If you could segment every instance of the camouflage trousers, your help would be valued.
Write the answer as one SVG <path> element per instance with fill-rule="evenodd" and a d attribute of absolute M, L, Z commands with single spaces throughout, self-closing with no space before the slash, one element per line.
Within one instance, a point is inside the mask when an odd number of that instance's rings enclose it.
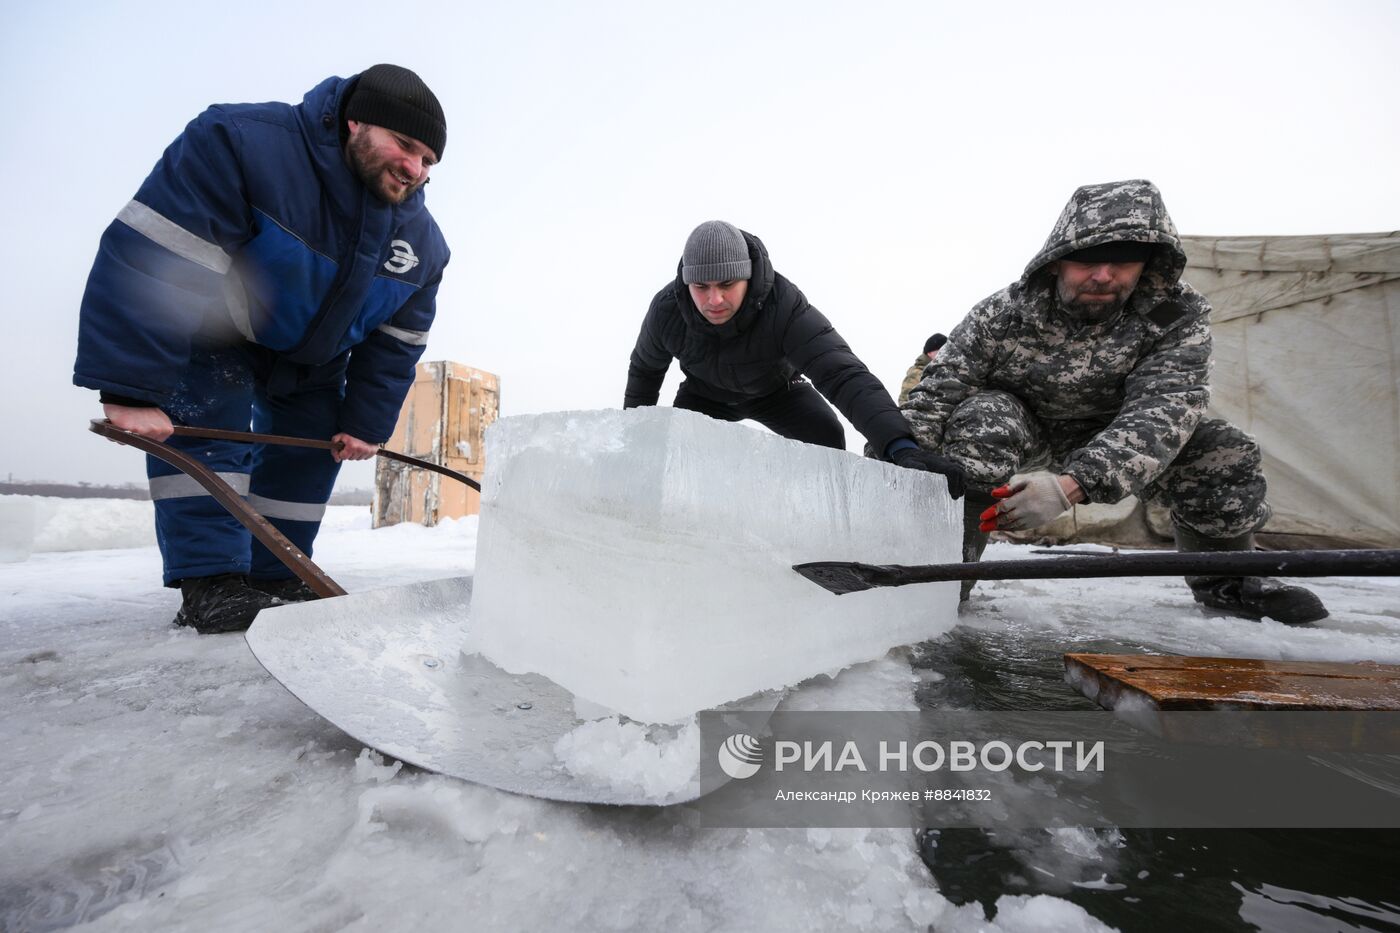
<path fill-rule="evenodd" d="M 1171 511 L 1173 522 L 1208 538 L 1231 538 L 1257 530 L 1269 517 L 1259 446 L 1249 435 L 1224 420 L 1203 418 L 1181 452 L 1164 472 L 1138 494 L 1145 502 L 1165 505 Z M 941 452 L 965 468 L 969 485 L 989 489 L 1006 483 L 1014 473 L 1043 469 L 1059 472 L 1073 451 L 1087 444 L 1105 426 L 1099 422 L 1038 420 L 1018 397 L 1000 390 L 982 390 L 963 401 L 948 419 Z"/>

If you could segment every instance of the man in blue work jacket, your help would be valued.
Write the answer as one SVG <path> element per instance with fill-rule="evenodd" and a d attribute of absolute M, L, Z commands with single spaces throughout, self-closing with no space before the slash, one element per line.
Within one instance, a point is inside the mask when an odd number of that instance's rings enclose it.
<path fill-rule="evenodd" d="M 329 77 L 306 94 L 301 103 L 215 105 L 191 121 L 103 235 L 82 302 L 74 384 L 100 391 L 104 413 L 115 426 L 158 441 L 171 438 L 173 423 L 337 440 L 337 452 L 173 437 L 170 442 L 214 470 L 309 555 L 341 461 L 369 459 L 392 432 L 434 316 L 436 294 L 450 251 L 426 207 L 422 188 L 445 146 L 446 121 L 436 96 L 412 70 L 382 63 L 350 78 Z M 156 458 L 146 459 L 166 585 L 181 588 L 183 601 L 175 622 L 205 633 L 244 630 L 262 607 L 315 596 L 194 481 Z"/>

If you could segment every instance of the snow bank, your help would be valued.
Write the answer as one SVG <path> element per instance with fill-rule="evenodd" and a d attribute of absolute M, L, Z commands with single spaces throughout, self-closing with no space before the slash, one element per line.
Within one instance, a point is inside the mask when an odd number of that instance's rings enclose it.
<path fill-rule="evenodd" d="M 9 563 L 27 560 L 32 552 L 37 521 L 37 509 L 31 496 L 0 496 L 0 563 Z"/>
<path fill-rule="evenodd" d="M 100 498 L 69 498 L 5 495 L 0 497 L 0 562 L 26 560 L 29 554 L 152 547 L 156 544 L 153 503 L 143 500 Z M 329 506 L 323 525 L 325 532 L 370 528 L 370 514 L 367 506 Z"/>
<path fill-rule="evenodd" d="M 39 515 L 34 548 L 36 553 L 138 548 L 155 546 L 154 504 L 150 501 L 123 499 L 79 499 L 34 497 Z"/>
<path fill-rule="evenodd" d="M 67 498 L 36 496 L 0 495 L 0 562 L 5 560 L 6 544 L 18 534 L 27 533 L 29 546 L 22 556 L 12 556 L 10 560 L 25 560 L 30 554 L 95 550 L 152 547 L 155 543 L 153 504 L 149 501 L 107 498 Z"/>

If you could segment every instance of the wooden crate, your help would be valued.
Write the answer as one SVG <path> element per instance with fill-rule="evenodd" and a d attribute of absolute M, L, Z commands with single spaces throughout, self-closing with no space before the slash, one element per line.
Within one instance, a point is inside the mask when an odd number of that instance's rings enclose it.
<path fill-rule="evenodd" d="M 460 471 L 480 481 L 484 473 L 484 432 L 499 413 L 499 381 L 496 375 L 447 360 L 419 364 L 394 432 L 386 447 Z M 480 494 L 465 485 L 439 474 L 379 458 L 376 467 L 375 493 L 372 510 L 374 528 L 410 521 L 432 527 L 443 519 L 479 513 Z"/>

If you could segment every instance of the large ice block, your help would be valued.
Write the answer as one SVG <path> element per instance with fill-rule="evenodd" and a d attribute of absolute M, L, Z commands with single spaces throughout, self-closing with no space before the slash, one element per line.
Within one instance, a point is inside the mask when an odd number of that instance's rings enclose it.
<path fill-rule="evenodd" d="M 508 671 L 541 673 L 578 695 L 641 721 L 666 723 L 735 699 L 880 656 L 891 647 L 937 636 L 956 623 L 958 584 L 929 584 L 834 596 L 790 570 L 794 563 L 828 559 L 916 565 L 960 560 L 961 503 L 949 499 L 941 477 L 787 439 L 683 410 L 655 407 L 508 417 L 489 428 L 468 651 L 479 651 Z"/>

